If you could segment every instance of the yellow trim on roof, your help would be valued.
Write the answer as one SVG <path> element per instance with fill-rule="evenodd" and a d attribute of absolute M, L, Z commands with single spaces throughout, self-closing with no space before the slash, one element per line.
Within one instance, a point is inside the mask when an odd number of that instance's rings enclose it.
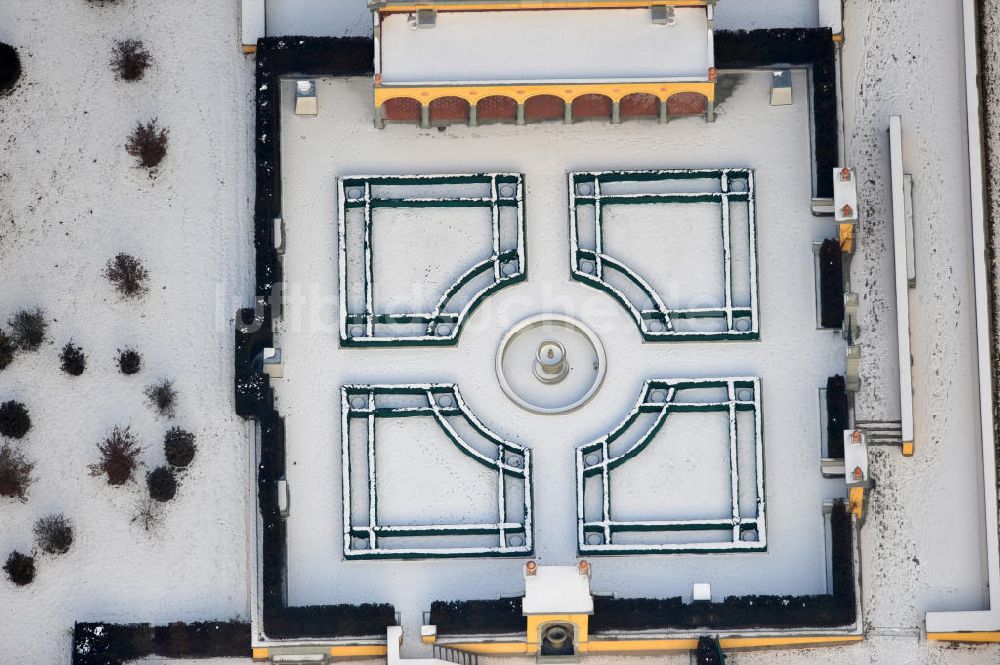
<path fill-rule="evenodd" d="M 690 81 L 688 82 L 631 83 L 539 84 L 521 85 L 517 84 L 460 86 L 443 85 L 439 86 L 415 86 L 376 85 L 374 92 L 376 106 L 380 106 L 386 101 L 396 98 L 408 98 L 415 99 L 426 105 L 436 99 L 444 97 L 459 97 L 474 105 L 478 100 L 491 96 L 504 96 L 512 98 L 519 103 L 538 95 L 554 95 L 569 103 L 574 99 L 585 94 L 602 94 L 617 102 L 627 95 L 635 93 L 648 93 L 664 100 L 675 94 L 683 92 L 694 92 L 705 95 L 710 102 L 715 100 L 715 81 Z"/>
<path fill-rule="evenodd" d="M 860 642 L 864 638 L 859 635 L 797 635 L 795 636 L 726 637 L 719 639 L 721 648 L 726 649 L 821 645 Z M 697 648 L 698 638 L 675 638 L 671 639 L 645 640 L 591 640 L 587 645 L 581 645 L 581 652 L 600 653 L 650 651 L 689 650 Z"/>
<path fill-rule="evenodd" d="M 862 642 L 863 635 L 795 635 L 793 636 L 727 637 L 720 638 L 720 646 L 724 649 L 749 649 L 754 648 L 824 646 Z M 698 638 L 664 638 L 654 639 L 593 640 L 578 644 L 580 653 L 632 653 L 643 652 L 650 653 L 697 649 Z M 465 643 L 448 643 L 444 646 L 479 654 L 502 655 L 524 655 L 534 653 L 531 648 L 538 646 L 523 642 L 469 642 Z"/>
<path fill-rule="evenodd" d="M 387 647 L 384 645 L 355 645 L 353 646 L 333 646 L 329 647 L 329 655 L 332 657 L 378 657 L 387 655 Z"/>

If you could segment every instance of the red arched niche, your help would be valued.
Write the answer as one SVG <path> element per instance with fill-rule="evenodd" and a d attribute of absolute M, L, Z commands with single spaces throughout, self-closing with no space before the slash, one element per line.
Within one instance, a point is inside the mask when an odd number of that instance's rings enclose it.
<path fill-rule="evenodd" d="M 382 116 L 384 120 L 391 121 L 405 122 L 406 121 L 419 122 L 421 114 L 421 105 L 418 100 L 411 98 L 400 97 L 386 100 L 382 106 Z"/>
<path fill-rule="evenodd" d="M 694 92 L 681 92 L 670 96 L 667 100 L 668 113 L 672 116 L 677 115 L 683 115 L 702 114 L 706 112 L 707 108 L 707 97 L 702 94 Z"/>
<path fill-rule="evenodd" d="M 524 110 L 525 121 L 537 121 L 546 120 L 563 119 L 565 114 L 565 102 L 559 97 L 552 95 L 539 95 L 529 98 L 525 101 Z"/>
<path fill-rule="evenodd" d="M 623 117 L 658 117 L 659 114 L 660 102 L 659 98 L 654 95 L 646 93 L 632 93 L 623 97 L 620 102 L 620 115 Z"/>
<path fill-rule="evenodd" d="M 449 96 L 434 99 L 429 106 L 429 119 L 432 124 L 439 123 L 464 122 L 468 122 L 470 103 L 461 97 Z"/>
<path fill-rule="evenodd" d="M 490 122 L 515 121 L 517 112 L 517 103 L 515 99 L 506 96 L 498 95 L 483 97 L 477 103 L 477 120 L 480 122 Z"/>
<path fill-rule="evenodd" d="M 584 94 L 574 99 L 572 103 L 572 114 L 574 119 L 595 118 L 611 118 L 613 103 L 611 98 L 600 94 Z"/>

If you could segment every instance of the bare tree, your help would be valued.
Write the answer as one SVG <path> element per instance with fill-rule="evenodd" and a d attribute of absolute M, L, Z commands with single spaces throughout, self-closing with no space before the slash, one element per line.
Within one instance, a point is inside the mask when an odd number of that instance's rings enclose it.
<path fill-rule="evenodd" d="M 25 310 L 19 311 L 10 319 L 9 323 L 14 341 L 20 349 L 28 351 L 37 350 L 44 341 L 48 323 L 45 319 L 44 311 L 37 307 L 33 311 Z"/>
<path fill-rule="evenodd" d="M 80 376 L 85 371 L 86 365 L 86 361 L 85 354 L 79 346 L 74 345 L 71 339 L 63 348 L 60 355 L 61 367 L 62 371 L 72 376 Z"/>
<path fill-rule="evenodd" d="M 169 130 L 158 125 L 158 120 L 154 118 L 145 124 L 137 123 L 126 144 L 127 153 L 136 158 L 140 166 L 149 169 L 153 168 L 160 164 L 167 152 Z"/>
<path fill-rule="evenodd" d="M 104 277 L 111 283 L 124 299 L 135 299 L 140 297 L 148 291 L 147 281 L 149 276 L 147 271 L 139 259 L 126 253 L 119 253 L 108 261 L 103 272 Z"/>
<path fill-rule="evenodd" d="M 127 348 L 123 350 L 119 349 L 116 363 L 121 373 L 125 375 L 133 375 L 140 371 L 142 363 L 141 355 L 135 349 Z"/>
<path fill-rule="evenodd" d="M 72 524 L 68 518 L 61 514 L 45 516 L 36 521 L 34 528 L 37 544 L 42 551 L 49 554 L 62 554 L 69 550 L 73 542 L 74 536 Z"/>
<path fill-rule="evenodd" d="M 11 582 L 19 586 L 24 586 L 29 584 L 33 581 L 35 574 L 34 559 L 32 556 L 23 554 L 15 550 L 11 552 L 6 561 L 4 568 Z"/>
<path fill-rule="evenodd" d="M 142 500 L 136 513 L 132 518 L 132 522 L 137 522 L 142 525 L 144 529 L 148 531 L 159 524 L 161 516 L 159 503 L 148 497 Z"/>
<path fill-rule="evenodd" d="M 142 41 L 134 39 L 115 40 L 112 50 L 111 68 L 116 72 L 119 79 L 127 81 L 134 81 L 142 79 L 146 70 L 151 64 L 151 55 L 145 48 Z"/>
<path fill-rule="evenodd" d="M 0 370 L 6 369 L 13 360 L 17 347 L 15 341 L 0 328 Z"/>
<path fill-rule="evenodd" d="M 166 459 L 169 464 L 174 467 L 181 468 L 187 467 L 192 461 L 196 451 L 195 435 L 178 427 L 174 427 L 166 432 L 164 439 L 164 450 Z"/>
<path fill-rule="evenodd" d="M 113 485 L 122 485 L 130 480 L 135 469 L 138 465 L 137 459 L 142 450 L 128 426 L 123 428 L 116 426 L 108 437 L 97 445 L 101 455 L 101 459 L 98 463 L 88 466 L 92 476 L 106 475 L 108 484 Z"/>
<path fill-rule="evenodd" d="M 150 405 L 161 415 L 171 419 L 174 415 L 176 398 L 177 394 L 173 387 L 172 381 L 163 379 L 158 382 L 148 386 L 144 391 Z"/>
<path fill-rule="evenodd" d="M 20 439 L 24 437 L 31 427 L 31 420 L 27 408 L 23 403 L 13 400 L 9 400 L 0 404 L 0 434 L 9 438 Z"/>
<path fill-rule="evenodd" d="M 177 488 L 177 482 L 173 471 L 168 466 L 161 466 L 152 470 L 147 476 L 147 482 L 150 498 L 162 503 L 169 501 L 174 498 Z"/>
<path fill-rule="evenodd" d="M 31 483 L 31 475 L 34 465 L 28 462 L 21 453 L 9 446 L 4 445 L 0 450 L 0 496 L 15 498 L 25 501 L 28 487 Z"/>

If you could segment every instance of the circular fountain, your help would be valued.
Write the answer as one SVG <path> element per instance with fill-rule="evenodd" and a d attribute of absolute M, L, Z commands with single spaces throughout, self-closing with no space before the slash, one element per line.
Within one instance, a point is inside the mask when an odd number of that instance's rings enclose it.
<path fill-rule="evenodd" d="M 564 413 L 580 407 L 592 397 L 600 387 L 606 371 L 606 358 L 603 345 L 597 335 L 588 327 L 574 318 L 557 314 L 542 314 L 523 320 L 515 325 L 501 340 L 496 357 L 496 373 L 501 386 L 506 395 L 520 406 L 535 413 L 548 414 Z"/>

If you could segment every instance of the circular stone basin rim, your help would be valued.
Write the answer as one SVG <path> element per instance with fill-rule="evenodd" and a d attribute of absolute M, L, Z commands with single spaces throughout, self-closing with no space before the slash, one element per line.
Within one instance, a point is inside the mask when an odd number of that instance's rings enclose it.
<path fill-rule="evenodd" d="M 531 316 L 515 324 L 504 336 L 501 340 L 496 353 L 495 366 L 497 377 L 504 393 L 513 401 L 526 410 L 540 414 L 560 414 L 575 410 L 591 399 L 602 384 L 606 371 L 606 354 L 601 340 L 593 330 L 575 318 L 560 314 L 549 313 Z M 504 366 L 505 353 L 513 340 L 521 334 L 533 328 L 542 326 L 562 327 L 584 338 L 591 348 L 596 359 L 593 363 L 594 375 L 589 386 L 582 396 L 568 403 L 549 407 L 534 403 L 524 398 L 507 379 Z M 547 335 L 543 345 L 559 341 Z M 555 387 L 559 385 L 558 381 L 547 385 Z M 532 358 L 537 368 L 538 358 Z M 564 357 L 563 362 L 568 363 L 570 359 Z"/>

